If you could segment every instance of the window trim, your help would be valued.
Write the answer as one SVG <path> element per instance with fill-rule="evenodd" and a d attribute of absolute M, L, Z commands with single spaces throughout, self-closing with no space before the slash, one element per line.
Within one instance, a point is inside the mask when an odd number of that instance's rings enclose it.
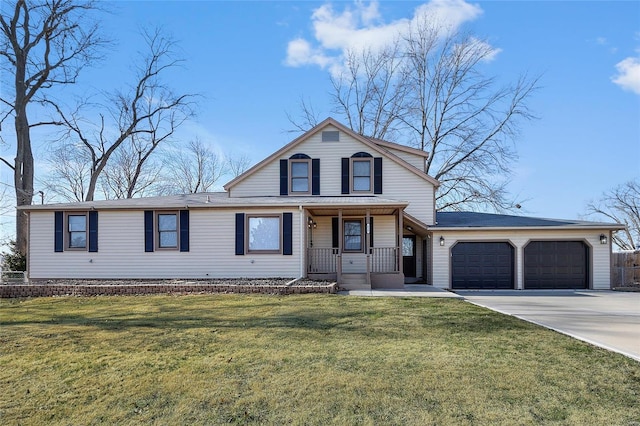
<path fill-rule="evenodd" d="M 306 195 L 311 194 L 312 188 L 312 159 L 289 159 L 289 194 L 296 195 Z M 307 163 L 307 191 L 294 191 L 294 187 L 293 182 L 294 178 L 293 173 L 293 163 Z M 295 177 L 295 179 L 300 179 L 303 177 Z"/>
<path fill-rule="evenodd" d="M 155 250 L 166 251 L 179 251 L 180 247 L 180 222 L 179 211 L 172 210 L 166 211 L 158 210 L 160 211 L 154 211 L 154 242 Z M 161 238 L 160 223 L 159 216 L 162 215 L 174 215 L 176 218 L 176 246 L 166 247 L 161 246 Z"/>
<path fill-rule="evenodd" d="M 88 211 L 83 211 L 77 212 L 74 211 L 70 212 L 64 212 L 64 251 L 83 251 L 87 252 L 89 248 L 89 224 Z M 85 247 L 71 247 L 71 232 L 69 229 L 69 216 L 85 216 Z M 76 232 L 82 232 L 80 231 L 73 231 Z"/>
<path fill-rule="evenodd" d="M 364 238 L 366 238 L 365 223 L 364 225 L 365 219 L 363 218 L 347 218 L 343 219 L 342 226 L 342 251 L 345 253 L 364 253 L 365 249 Z M 348 249 L 346 247 L 346 236 L 347 238 L 345 223 L 348 222 L 356 222 L 360 223 L 360 248 L 356 250 Z"/>
<path fill-rule="evenodd" d="M 371 194 L 374 192 L 373 183 L 373 158 L 369 157 L 351 157 L 350 160 L 350 187 L 352 193 L 365 194 Z M 355 177 L 366 177 L 364 176 L 355 176 L 355 171 L 354 162 L 365 162 L 369 163 L 369 190 L 356 190 L 354 186 Z"/>
<path fill-rule="evenodd" d="M 282 214 L 247 214 L 245 222 L 245 254 L 283 254 L 283 218 Z M 250 240 L 251 236 L 250 229 L 250 222 L 252 218 L 276 218 L 279 220 L 278 227 L 278 250 L 252 250 L 250 247 Z"/>

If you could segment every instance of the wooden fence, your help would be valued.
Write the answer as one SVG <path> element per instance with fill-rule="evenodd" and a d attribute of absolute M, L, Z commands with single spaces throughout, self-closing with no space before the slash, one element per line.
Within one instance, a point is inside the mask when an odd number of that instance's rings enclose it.
<path fill-rule="evenodd" d="M 612 287 L 623 286 L 636 283 L 640 283 L 640 251 L 633 252 L 616 252 L 612 253 L 613 264 L 612 273 Z"/>

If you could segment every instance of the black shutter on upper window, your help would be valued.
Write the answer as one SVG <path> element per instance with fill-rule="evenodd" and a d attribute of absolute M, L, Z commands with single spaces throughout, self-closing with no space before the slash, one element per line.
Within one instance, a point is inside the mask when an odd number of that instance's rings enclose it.
<path fill-rule="evenodd" d="M 342 158 L 341 175 L 341 193 L 344 194 L 348 194 L 350 193 L 349 188 L 349 158 Z"/>
<path fill-rule="evenodd" d="M 179 215 L 180 217 L 180 252 L 189 252 L 189 244 L 190 240 L 189 233 L 189 210 L 181 210 Z"/>
<path fill-rule="evenodd" d="M 61 211 L 56 211 L 54 214 L 54 252 L 63 252 L 64 248 L 64 213 Z"/>
<path fill-rule="evenodd" d="M 320 159 L 312 159 L 312 195 L 320 195 Z"/>
<path fill-rule="evenodd" d="M 144 211 L 144 223 L 145 245 L 145 252 L 154 252 L 154 211 Z"/>
<path fill-rule="evenodd" d="M 245 213 L 236 213 L 235 220 L 235 255 L 244 255 L 244 244 L 245 240 L 244 236 L 245 224 Z"/>
<path fill-rule="evenodd" d="M 88 215 L 89 229 L 89 243 L 88 252 L 98 252 L 98 211 L 89 211 Z"/>
<path fill-rule="evenodd" d="M 292 213 L 283 213 L 283 255 L 292 255 L 292 247 L 293 243 L 292 232 Z"/>
<path fill-rule="evenodd" d="M 339 246 L 339 227 L 338 218 L 333 216 L 332 221 L 332 248 L 338 248 Z"/>
<path fill-rule="evenodd" d="M 377 156 L 374 160 L 374 194 L 382 194 L 382 158 Z"/>
<path fill-rule="evenodd" d="M 280 195 L 288 195 L 288 160 L 284 159 L 280 160 Z"/>

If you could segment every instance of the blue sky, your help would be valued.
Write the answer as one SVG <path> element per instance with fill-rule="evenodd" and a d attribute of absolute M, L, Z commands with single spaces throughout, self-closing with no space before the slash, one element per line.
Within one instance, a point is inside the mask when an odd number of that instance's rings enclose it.
<path fill-rule="evenodd" d="M 540 88 L 528 104 L 540 119 L 523 124 L 517 143 L 519 161 L 513 165 L 514 175 L 509 189 L 524 200 L 522 214 L 545 217 L 575 218 L 583 213 L 587 202 L 609 188 L 640 175 L 640 2 L 523 2 L 519 1 L 473 2 L 452 1 L 418 2 L 316 2 L 121 1 L 105 3 L 112 12 L 104 18 L 104 32 L 116 41 L 98 68 L 85 71 L 76 91 L 108 90 L 122 85 L 130 75 L 131 59 L 141 48 L 139 28 L 158 26 L 178 40 L 185 64 L 171 75 L 170 83 L 176 90 L 203 94 L 197 117 L 182 130 L 184 139 L 196 135 L 221 151 L 248 155 L 255 163 L 295 137 L 285 131 L 291 128 L 286 113 L 297 115 L 299 97 L 304 96 L 323 117 L 332 115 L 329 103 L 329 64 L 339 63 L 342 48 L 362 38 L 363 43 L 378 43 L 401 22 L 412 19 L 421 8 L 434 8 L 466 30 L 486 39 L 498 52 L 493 61 L 485 65 L 486 72 L 506 84 L 522 74 L 541 75 Z M 303 41 L 310 50 L 295 57 L 287 54 L 292 42 Z M 3 182 L 9 182 L 5 169 L 0 175 Z M 46 147 L 39 147 L 36 154 L 45 154 Z"/>

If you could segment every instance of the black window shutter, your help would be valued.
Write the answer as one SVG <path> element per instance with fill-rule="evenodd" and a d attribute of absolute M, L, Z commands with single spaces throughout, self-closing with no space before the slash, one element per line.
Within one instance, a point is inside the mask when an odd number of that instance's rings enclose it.
<path fill-rule="evenodd" d="M 144 211 L 144 222 L 145 244 L 145 252 L 154 252 L 154 211 Z"/>
<path fill-rule="evenodd" d="M 377 156 L 374 160 L 374 194 L 382 194 L 382 158 Z"/>
<path fill-rule="evenodd" d="M 64 213 L 61 211 L 56 211 L 54 214 L 54 252 L 63 252 L 64 248 Z"/>
<path fill-rule="evenodd" d="M 288 160 L 284 159 L 280 159 L 280 195 L 288 195 Z"/>
<path fill-rule="evenodd" d="M 283 213 L 283 255 L 292 255 L 292 247 L 293 243 L 292 234 L 292 213 Z"/>
<path fill-rule="evenodd" d="M 369 247 L 372 248 L 374 247 L 374 218 L 370 216 L 369 221 L 370 219 L 369 234 L 370 232 L 369 236 L 370 240 Z"/>
<path fill-rule="evenodd" d="M 189 250 L 189 210 L 181 210 L 180 213 L 180 252 L 188 252 Z"/>
<path fill-rule="evenodd" d="M 245 213 L 236 213 L 235 224 L 235 255 L 244 255 L 244 245 L 245 237 L 244 239 L 245 221 Z"/>
<path fill-rule="evenodd" d="M 342 194 L 349 194 L 349 162 L 349 158 L 342 158 L 341 178 L 341 182 Z"/>
<path fill-rule="evenodd" d="M 89 211 L 88 215 L 89 229 L 89 243 L 88 252 L 98 252 L 98 211 Z"/>
<path fill-rule="evenodd" d="M 320 195 L 320 159 L 312 159 L 312 195 Z"/>
<path fill-rule="evenodd" d="M 337 248 L 339 247 L 339 243 L 338 238 L 339 240 L 339 229 L 338 218 L 333 216 L 332 221 L 332 246 L 333 248 Z"/>

